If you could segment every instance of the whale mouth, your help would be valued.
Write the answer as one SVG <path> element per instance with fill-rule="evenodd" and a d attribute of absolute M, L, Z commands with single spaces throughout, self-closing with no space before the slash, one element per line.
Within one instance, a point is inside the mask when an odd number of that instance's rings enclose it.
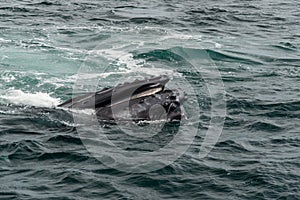
<path fill-rule="evenodd" d="M 148 87 L 145 91 L 138 93 L 137 93 L 131 96 L 132 97 L 125 98 L 122 100 L 118 102 L 112 103 L 110 104 L 112 105 L 108 105 L 111 107 L 116 105 L 122 103 L 137 99 L 145 97 L 156 94 L 157 93 L 163 91 L 164 87 L 158 84 L 150 86 L 149 85 L 149 89 Z"/>
<path fill-rule="evenodd" d="M 183 95 L 177 90 L 173 90 L 165 89 L 165 86 L 170 79 L 166 76 L 160 76 L 143 80 L 137 80 L 120 84 L 112 88 L 108 88 L 92 93 L 87 93 L 70 99 L 58 106 L 63 107 L 77 109 L 95 109 L 98 119 L 103 120 L 161 120 L 162 116 L 168 121 L 181 120 L 183 114 L 182 111 L 182 103 L 184 100 Z M 166 114 L 162 115 L 159 118 L 155 118 L 151 117 L 151 111 L 154 106 L 160 106 L 161 110 L 160 112 Z M 125 110 L 128 110 L 128 106 L 130 111 L 129 116 L 124 116 Z"/>

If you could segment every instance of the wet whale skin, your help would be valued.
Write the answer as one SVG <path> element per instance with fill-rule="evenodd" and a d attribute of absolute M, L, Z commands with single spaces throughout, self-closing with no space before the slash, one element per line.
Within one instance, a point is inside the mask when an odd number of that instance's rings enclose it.
<path fill-rule="evenodd" d="M 97 92 L 84 94 L 68 100 L 65 102 L 59 105 L 59 107 L 64 107 L 76 109 L 95 109 L 97 116 L 99 120 L 133 120 L 137 121 L 142 120 L 166 120 L 168 121 L 181 120 L 183 115 L 182 110 L 182 105 L 184 98 L 179 90 L 175 90 L 165 89 L 165 85 L 169 80 L 169 78 L 165 76 L 160 76 L 149 79 L 139 80 L 129 83 L 125 83 L 112 88 L 106 88 Z"/>

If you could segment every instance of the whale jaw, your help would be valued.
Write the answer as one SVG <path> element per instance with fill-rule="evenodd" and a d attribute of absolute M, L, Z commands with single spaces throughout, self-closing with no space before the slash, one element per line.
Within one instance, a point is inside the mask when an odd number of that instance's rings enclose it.
<path fill-rule="evenodd" d="M 166 120 L 167 121 L 182 120 L 182 108 L 181 103 L 179 99 L 179 92 L 175 90 L 163 90 L 157 93 L 156 93 L 149 96 L 132 99 L 128 101 L 117 104 L 112 105 L 98 108 L 96 111 L 98 118 L 104 120 L 132 120 L 137 121 L 141 120 L 154 121 Z"/>
<path fill-rule="evenodd" d="M 165 76 L 160 76 L 149 79 L 141 80 L 136 80 L 132 82 L 120 84 L 113 88 L 107 88 L 93 93 L 89 93 L 70 99 L 58 106 L 75 109 L 95 109 L 97 116 L 99 120 L 132 120 L 136 121 L 145 120 L 166 120 L 168 121 L 181 120 L 183 115 L 182 103 L 184 99 L 183 95 L 177 90 L 173 90 L 165 89 L 165 85 L 169 80 L 169 78 Z"/>

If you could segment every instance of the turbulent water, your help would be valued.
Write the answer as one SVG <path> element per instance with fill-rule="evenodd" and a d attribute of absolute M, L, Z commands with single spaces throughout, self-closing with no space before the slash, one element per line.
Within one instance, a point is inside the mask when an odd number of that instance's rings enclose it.
<path fill-rule="evenodd" d="M 259 0 L 239 1 L 232 0 L 200 1 L 153 0 L 147 1 L 98 1 L 76 0 L 65 1 L 19 0 L 2 0 L 0 8 L 0 199 L 300 199 L 300 49 L 300 5 L 298 0 L 279 1 Z M 58 109 L 57 105 L 71 97 L 75 87 L 78 91 L 116 85 L 122 78 L 155 76 L 165 73 L 173 78 L 172 84 L 178 88 L 190 83 L 192 89 L 185 104 L 187 116 L 183 133 L 191 133 L 196 126 L 198 131 L 186 150 L 174 161 L 163 167 L 143 173 L 136 173 L 121 167 L 113 167 L 92 154 L 78 131 L 82 125 L 73 118 L 73 111 Z M 157 125 L 122 125 L 123 132 L 116 124 L 101 125 L 101 132 L 122 150 L 140 152 L 155 152 L 167 145 L 179 133 L 177 124 L 168 124 L 162 128 Z M 214 85 L 216 76 L 209 79 L 195 69 L 202 66 L 215 67 L 220 75 L 226 102 L 226 117 L 222 133 L 212 151 L 205 158 L 198 156 L 206 131 L 210 128 L 211 112 L 214 100 L 208 85 Z M 161 130 L 158 134 L 148 137 L 124 134 L 137 129 L 142 132 L 156 131 L 158 126 Z M 92 68 L 93 72 L 88 74 L 90 82 L 80 81 L 81 75 Z M 199 112 L 192 114 L 195 106 L 199 108 Z M 102 146 L 101 140 L 97 145 Z"/>

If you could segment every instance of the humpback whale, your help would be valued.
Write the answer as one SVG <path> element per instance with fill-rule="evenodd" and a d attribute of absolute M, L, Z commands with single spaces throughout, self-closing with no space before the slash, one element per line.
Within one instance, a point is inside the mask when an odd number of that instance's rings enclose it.
<path fill-rule="evenodd" d="M 169 79 L 167 76 L 160 76 L 142 80 L 137 80 L 120 84 L 115 87 L 105 88 L 99 91 L 87 93 L 70 99 L 57 106 L 61 107 L 79 109 L 95 109 L 98 120 L 132 120 L 136 121 L 143 120 L 165 120 L 170 121 L 177 120 L 181 120 L 183 113 L 182 104 L 184 100 L 184 95 L 178 89 L 167 89 L 165 86 Z"/>

